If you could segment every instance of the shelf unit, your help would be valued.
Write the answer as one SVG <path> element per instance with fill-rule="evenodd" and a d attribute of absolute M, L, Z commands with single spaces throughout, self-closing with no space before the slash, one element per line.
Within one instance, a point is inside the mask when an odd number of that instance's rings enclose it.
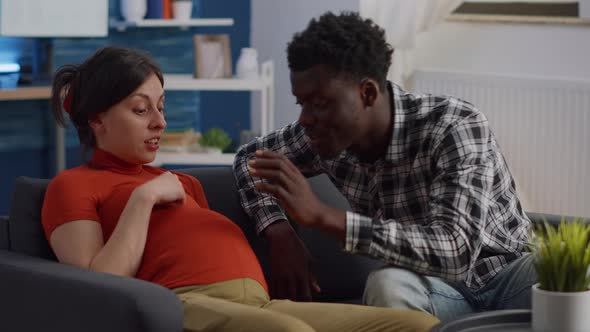
<path fill-rule="evenodd" d="M 198 79 L 189 74 L 164 74 L 165 85 L 163 89 L 171 91 L 248 91 L 261 92 L 261 117 L 260 130 L 262 135 L 269 133 L 274 122 L 274 66 L 272 61 L 262 62 L 260 77 L 256 79 L 225 78 L 221 79 Z M 109 27 L 122 31 L 128 28 L 171 27 L 210 26 L 230 26 L 234 23 L 232 18 L 208 18 L 206 19 L 176 20 L 172 19 L 148 19 L 135 22 L 109 21 Z M 157 166 L 165 164 L 211 165 L 232 165 L 235 154 L 219 154 L 176 152 L 158 152 L 157 157 L 151 164 Z M 50 98 L 51 86 L 37 86 L 5 90 L 0 89 L 0 100 L 19 100 L 46 99 Z M 58 173 L 65 168 L 66 163 L 65 148 L 65 129 L 55 123 L 55 153 L 56 169 Z"/>
<path fill-rule="evenodd" d="M 230 153 L 202 153 L 180 152 L 159 151 L 156 156 L 155 160 L 148 165 L 155 166 L 160 166 L 166 164 L 195 165 L 232 165 L 236 154 Z"/>
<path fill-rule="evenodd" d="M 272 61 L 266 61 L 261 64 L 261 72 L 259 78 L 255 79 L 226 78 L 224 79 L 199 79 L 195 78 L 191 75 L 181 74 L 164 74 L 165 90 L 176 91 L 189 91 L 193 90 L 204 91 L 259 91 L 261 94 L 261 119 L 260 128 L 262 136 L 269 133 L 271 129 L 270 124 L 274 124 L 274 65 Z"/>
<path fill-rule="evenodd" d="M 237 78 L 215 79 L 195 79 L 192 75 L 180 74 L 164 74 L 165 90 L 176 91 L 188 91 L 192 90 L 207 91 L 259 91 L 261 95 L 261 114 L 260 131 L 263 136 L 272 130 L 271 126 L 274 122 L 274 66 L 272 61 L 267 61 L 262 63 L 260 77 L 257 79 L 241 79 Z M 207 165 L 232 165 L 235 154 L 215 154 L 180 152 L 158 152 L 156 159 L 151 165 L 158 166 L 166 164 Z"/>
<path fill-rule="evenodd" d="M 274 69 L 272 60 L 261 64 L 261 76 L 257 79 L 240 79 L 236 78 L 216 79 L 196 79 L 190 74 L 164 74 L 165 90 L 173 91 L 259 91 L 261 95 L 261 117 L 260 130 L 262 135 L 269 133 L 271 129 L 270 124 L 274 123 Z M 234 154 L 218 154 L 175 152 L 158 152 L 156 160 L 150 165 L 159 166 L 165 164 L 210 165 L 229 165 L 233 163 Z M 36 87 L 23 87 L 15 89 L 5 90 L 0 89 L 0 100 L 20 100 L 49 99 L 51 90 L 50 86 L 40 86 Z M 58 172 L 65 169 L 65 130 L 55 123 L 56 167 Z"/>
<path fill-rule="evenodd" d="M 128 28 L 137 28 L 178 27 L 182 29 L 186 29 L 190 27 L 207 27 L 232 26 L 235 21 L 231 18 L 202 18 L 198 19 L 183 20 L 173 19 L 145 19 L 137 21 L 120 21 L 111 19 L 108 26 L 119 31 L 124 31 Z"/>
<path fill-rule="evenodd" d="M 45 99 L 49 99 L 51 91 L 51 88 L 48 86 L 38 86 L 34 87 L 19 87 L 15 89 L 0 89 L 0 101 L 17 100 L 26 100 Z"/>

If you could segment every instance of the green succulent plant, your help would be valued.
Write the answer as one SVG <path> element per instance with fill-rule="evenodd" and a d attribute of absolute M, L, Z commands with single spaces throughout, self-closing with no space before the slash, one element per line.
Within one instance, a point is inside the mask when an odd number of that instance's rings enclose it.
<path fill-rule="evenodd" d="M 576 292 L 589 290 L 590 278 L 588 271 L 590 264 L 590 224 L 586 224 L 582 218 L 576 218 L 568 222 L 563 217 L 557 229 L 545 222 L 534 229 L 532 251 L 535 259 L 534 264 L 538 276 L 539 288 L 547 291 L 568 292 Z"/>
<path fill-rule="evenodd" d="M 214 147 L 219 149 L 222 151 L 226 149 L 232 143 L 231 139 L 227 133 L 222 129 L 217 127 L 213 127 L 206 131 L 203 135 L 199 140 L 199 144 L 206 147 Z"/>

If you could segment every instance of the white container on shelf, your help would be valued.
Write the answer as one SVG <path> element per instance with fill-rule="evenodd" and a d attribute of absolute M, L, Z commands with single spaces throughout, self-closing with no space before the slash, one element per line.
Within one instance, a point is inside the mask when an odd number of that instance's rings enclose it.
<path fill-rule="evenodd" d="M 259 72 L 258 57 L 257 50 L 253 48 L 242 48 L 238 61 L 236 65 L 236 77 L 244 79 L 257 79 L 259 76 Z"/>
<path fill-rule="evenodd" d="M 145 16 L 147 12 L 147 0 L 121 0 L 120 5 L 121 14 L 126 21 L 132 22 L 136 22 L 142 20 Z"/>
<path fill-rule="evenodd" d="M 192 13 L 192 8 L 193 4 L 192 1 L 180 0 L 176 0 L 172 2 L 172 12 L 174 19 L 187 21 L 191 19 Z"/>

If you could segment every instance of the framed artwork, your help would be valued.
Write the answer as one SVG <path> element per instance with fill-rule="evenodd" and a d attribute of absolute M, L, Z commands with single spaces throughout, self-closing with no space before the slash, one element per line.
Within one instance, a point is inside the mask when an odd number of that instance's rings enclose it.
<path fill-rule="evenodd" d="M 232 74 L 231 62 L 230 43 L 229 34 L 197 34 L 193 36 L 194 48 L 195 70 L 194 76 L 197 78 L 206 78 L 210 79 L 217 78 L 229 78 Z"/>

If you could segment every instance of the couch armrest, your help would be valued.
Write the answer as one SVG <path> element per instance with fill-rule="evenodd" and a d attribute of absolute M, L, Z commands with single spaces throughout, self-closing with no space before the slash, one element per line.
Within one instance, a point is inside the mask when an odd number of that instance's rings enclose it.
<path fill-rule="evenodd" d="M 532 212 L 526 212 L 526 214 L 534 225 L 541 224 L 546 221 L 549 224 L 553 226 L 558 226 L 563 218 L 567 221 L 571 221 L 575 219 L 581 217 L 569 216 L 565 216 L 553 214 L 540 213 Z M 590 219 L 586 218 L 582 218 L 586 223 L 590 222 Z"/>
<path fill-rule="evenodd" d="M 0 312 L 2 316 L 0 323 L 3 331 L 95 331 L 108 332 L 123 331 L 141 331 L 158 332 L 183 331 L 183 310 L 181 302 L 173 292 L 161 286 L 141 280 L 94 272 L 39 258 L 11 252 L 0 249 Z"/>

